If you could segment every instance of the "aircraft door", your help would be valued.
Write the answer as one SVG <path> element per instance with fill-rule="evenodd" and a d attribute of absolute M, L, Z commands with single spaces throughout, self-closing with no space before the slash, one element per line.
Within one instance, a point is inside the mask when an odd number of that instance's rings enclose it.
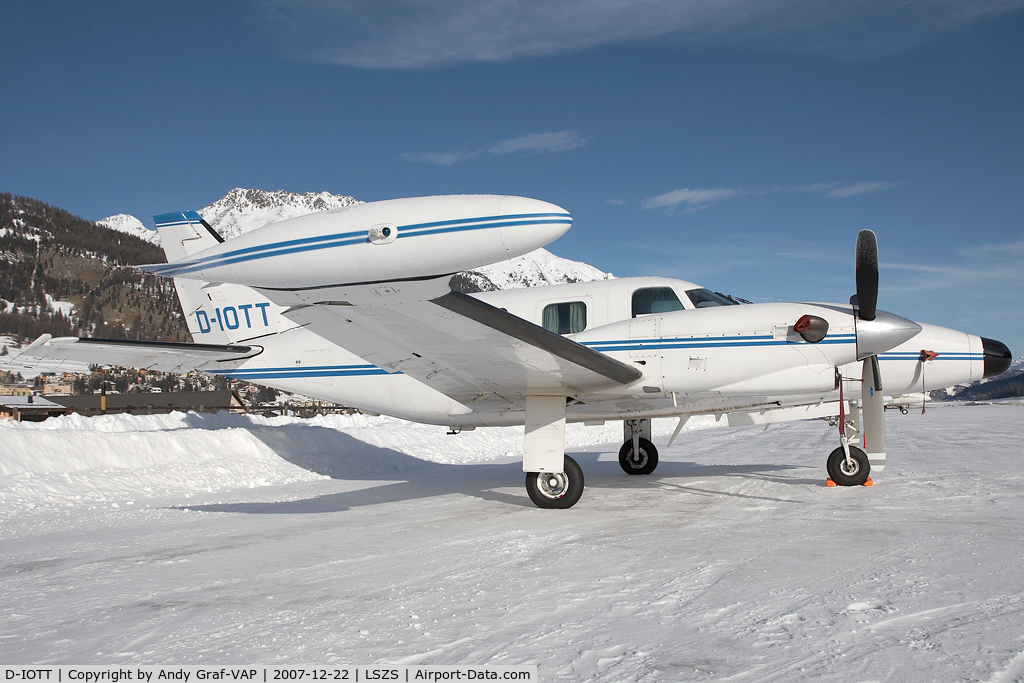
<path fill-rule="evenodd" d="M 631 320 L 629 325 L 630 359 L 633 364 L 645 373 L 644 387 L 663 388 L 662 359 L 661 339 L 659 334 L 660 324 L 660 316 L 642 316 Z"/>

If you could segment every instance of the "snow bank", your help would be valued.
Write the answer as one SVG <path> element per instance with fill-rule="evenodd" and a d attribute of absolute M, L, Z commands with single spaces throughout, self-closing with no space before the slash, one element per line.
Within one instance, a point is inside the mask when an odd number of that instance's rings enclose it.
<path fill-rule="evenodd" d="M 25 509 L 61 507 L 83 503 L 128 504 L 136 499 L 267 486 L 329 477 L 371 479 L 438 463 L 465 464 L 519 459 L 522 451 L 522 427 L 486 428 L 451 436 L 441 427 L 411 423 L 389 417 L 325 416 L 309 419 L 229 414 L 174 413 L 163 415 L 110 415 L 89 417 L 73 414 L 36 423 L 0 422 L 0 519 Z M 601 427 L 567 426 L 567 450 L 577 450 L 600 444 L 616 444 L 622 440 L 621 422 L 610 422 Z M 655 435 L 665 438 L 674 428 L 675 420 L 656 420 Z M 715 425 L 711 417 L 690 419 L 687 431 Z"/>
<path fill-rule="evenodd" d="M 190 416 L 180 413 L 169 416 L 106 416 L 97 418 L 65 417 L 34 423 L 0 422 L 0 518 L 27 508 L 71 506 L 77 503 L 133 503 L 135 499 L 205 491 L 218 491 L 313 479 L 319 476 L 284 460 L 244 428 L 213 430 L 185 428 Z"/>

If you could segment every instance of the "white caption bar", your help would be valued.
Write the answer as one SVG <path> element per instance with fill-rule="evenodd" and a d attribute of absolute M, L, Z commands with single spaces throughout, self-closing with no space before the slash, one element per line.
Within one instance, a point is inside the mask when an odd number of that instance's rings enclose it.
<path fill-rule="evenodd" d="M 402 683 L 461 681 L 537 681 L 537 665 L 493 666 L 396 666 L 381 665 L 363 666 L 313 665 L 269 666 L 258 665 L 234 666 L 91 665 L 79 666 L 0 666 L 3 674 L 3 683 L 122 683 L 128 681 L 135 683 L 195 683 L 199 681 L 250 683 L 276 683 L 301 681 L 330 683 L 344 681 L 354 683 L 373 683 L 383 681 Z"/>

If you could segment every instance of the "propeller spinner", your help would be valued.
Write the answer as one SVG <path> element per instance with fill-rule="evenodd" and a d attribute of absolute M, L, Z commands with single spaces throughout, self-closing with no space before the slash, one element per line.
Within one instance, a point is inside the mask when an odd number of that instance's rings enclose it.
<path fill-rule="evenodd" d="M 876 309 L 878 290 L 878 252 L 876 236 L 871 230 L 863 230 L 858 233 L 856 244 L 855 267 L 857 292 L 850 300 L 855 312 L 858 360 L 872 358 L 912 338 L 921 330 L 920 325 L 905 318 Z"/>

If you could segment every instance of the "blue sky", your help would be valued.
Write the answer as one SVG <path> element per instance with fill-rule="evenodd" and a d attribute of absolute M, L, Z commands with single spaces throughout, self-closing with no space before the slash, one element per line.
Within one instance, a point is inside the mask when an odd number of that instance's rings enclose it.
<path fill-rule="evenodd" d="M 341 192 L 365 200 L 442 193 L 508 193 L 550 200 L 573 212 L 575 227 L 550 250 L 622 276 L 656 274 L 684 278 L 753 300 L 847 300 L 853 289 L 853 245 L 858 229 L 875 229 L 881 249 L 881 309 L 1003 340 L 1018 357 L 1024 352 L 1024 0 L 918 1 L 722 0 L 716 3 L 679 0 L 451 0 L 438 9 L 416 0 L 282 0 L 263 2 L 163 3 L 127 1 L 90 3 L 8 2 L 0 12 L 5 30 L 0 46 L 0 190 L 34 197 L 94 220 L 123 211 L 147 220 L 155 213 L 203 207 L 233 187 Z"/>

